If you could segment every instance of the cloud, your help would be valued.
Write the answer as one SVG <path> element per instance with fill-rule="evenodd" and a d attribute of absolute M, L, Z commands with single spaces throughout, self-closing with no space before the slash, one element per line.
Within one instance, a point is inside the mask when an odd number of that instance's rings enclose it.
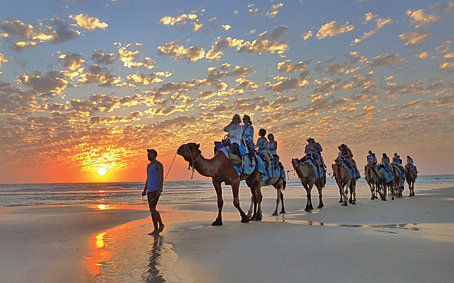
<path fill-rule="evenodd" d="M 427 24 L 438 22 L 440 21 L 440 17 L 436 15 L 433 15 L 427 14 L 421 9 L 413 11 L 411 10 L 407 10 L 406 14 L 410 17 L 415 25 L 416 29 L 424 25 L 429 25 Z"/>
<path fill-rule="evenodd" d="M 162 24 L 168 26 L 175 26 L 179 28 L 184 28 L 188 25 L 191 25 L 193 30 L 195 31 L 199 31 L 203 26 L 200 22 L 198 18 L 197 14 L 193 13 L 189 14 L 181 14 L 180 16 L 176 17 L 165 16 L 160 19 L 160 24 Z"/>
<path fill-rule="evenodd" d="M 284 4 L 282 3 L 278 3 L 276 4 L 271 6 L 271 8 L 267 9 L 263 9 L 259 10 L 255 5 L 256 4 L 248 4 L 248 11 L 251 15 L 255 16 L 259 14 L 260 15 L 267 18 L 274 18 L 276 17 L 278 13 L 280 8 L 284 6 Z"/>
<path fill-rule="evenodd" d="M 63 61 L 63 65 L 73 71 L 78 69 L 85 61 L 82 57 L 82 55 L 80 54 L 69 54 L 67 55 L 63 54 L 58 57 Z"/>
<path fill-rule="evenodd" d="M 185 48 L 177 43 L 179 41 L 173 41 L 158 47 L 158 54 L 162 56 L 169 56 L 177 60 L 186 60 L 189 62 L 194 62 L 204 58 L 205 56 L 205 51 L 203 48 L 195 46 L 190 46 L 189 48 Z"/>
<path fill-rule="evenodd" d="M 355 68 L 348 64 L 344 63 L 335 63 L 326 67 L 325 71 L 326 73 L 331 75 L 338 74 L 348 74 L 353 73 L 359 70 L 359 66 Z"/>
<path fill-rule="evenodd" d="M 77 14 L 79 15 L 70 15 L 69 18 L 73 19 L 77 22 L 77 26 L 78 25 L 86 30 L 90 30 L 91 31 L 95 29 L 104 29 L 108 27 L 108 24 L 100 21 L 98 18 L 94 17 L 90 17 L 86 15 L 82 14 Z"/>
<path fill-rule="evenodd" d="M 169 72 L 154 72 L 156 73 L 147 74 L 143 74 L 139 73 L 128 75 L 127 77 L 130 83 L 140 84 L 145 85 L 149 85 L 154 83 L 158 83 L 163 81 L 162 78 L 166 78 L 171 76 L 172 74 Z"/>
<path fill-rule="evenodd" d="M 59 95 L 65 90 L 68 85 L 68 81 L 66 80 L 64 75 L 60 72 L 55 71 L 51 71 L 46 74 L 42 75 L 39 73 L 29 76 L 31 75 L 24 74 L 18 78 L 18 82 L 19 82 L 30 87 L 40 95 L 52 96 Z"/>
<path fill-rule="evenodd" d="M 429 32 L 417 31 L 416 32 L 404 33 L 399 35 L 400 40 L 404 42 L 406 46 L 415 46 L 425 41 L 429 38 L 430 34 Z"/>
<path fill-rule="evenodd" d="M 345 23 L 336 23 L 335 21 L 331 21 L 320 28 L 316 36 L 319 39 L 323 39 L 329 37 L 331 37 L 348 32 L 354 30 L 355 27 L 347 22 Z"/>
<path fill-rule="evenodd" d="M 449 62 L 445 62 L 441 64 L 439 65 L 441 66 L 439 66 L 441 70 L 446 71 L 454 71 L 454 61 L 447 61 Z"/>
<path fill-rule="evenodd" d="M 385 66 L 390 66 L 398 63 L 404 60 L 399 54 L 395 53 L 388 53 L 386 54 L 381 56 L 377 56 L 375 57 L 371 60 L 367 62 L 367 65 L 370 67 Z"/>
<path fill-rule="evenodd" d="M 300 89 L 304 87 L 308 84 L 308 80 L 301 80 L 297 78 L 278 77 L 274 78 L 278 82 L 274 83 L 270 82 L 265 82 L 265 84 L 269 90 L 273 91 L 274 92 L 279 93 L 292 90 L 296 90 Z"/>
<path fill-rule="evenodd" d="M 304 71 L 307 67 L 310 62 L 311 61 L 301 61 L 295 64 L 291 64 L 290 61 L 292 60 L 288 60 L 278 63 L 278 67 L 277 69 L 281 72 L 288 73 L 293 72 L 297 72 Z"/>
<path fill-rule="evenodd" d="M 98 49 L 94 51 L 91 58 L 96 64 L 105 64 L 103 65 L 112 64 L 116 59 L 116 58 L 115 54 L 111 53 L 106 53 L 99 49 Z"/>
<path fill-rule="evenodd" d="M 311 38 L 313 34 L 311 30 L 310 30 L 304 34 L 303 35 L 303 39 L 304 41 L 310 38 L 310 36 Z"/>
<path fill-rule="evenodd" d="M 229 25 L 221 25 L 222 28 L 227 31 L 230 30 L 231 26 Z"/>
<path fill-rule="evenodd" d="M 123 63 L 125 67 L 130 68 L 144 67 L 150 69 L 154 68 L 155 64 L 149 57 L 146 57 L 140 60 L 136 60 L 139 56 L 139 51 L 137 50 L 131 50 L 135 47 L 139 47 L 143 45 L 139 43 L 132 44 L 128 44 L 124 46 L 123 47 L 121 43 L 116 43 L 114 44 L 119 46 L 118 52 L 119 54 L 119 58 Z"/>
<path fill-rule="evenodd" d="M 420 59 L 424 59 L 428 58 L 429 54 L 429 53 L 425 51 L 421 51 L 421 52 L 414 53 L 416 54 L 414 55 Z"/>
<path fill-rule="evenodd" d="M 225 38 L 217 38 L 212 47 L 206 54 L 206 58 L 212 60 L 216 60 L 220 59 L 223 54 L 223 50 L 233 47 L 235 47 L 237 53 L 250 53 L 261 54 L 265 52 L 275 53 L 279 54 L 283 54 L 288 48 L 287 42 L 283 41 L 278 41 L 278 38 L 287 33 L 288 28 L 285 26 L 278 26 L 270 33 L 266 31 L 260 34 L 256 39 L 251 42 L 240 39 L 234 39 L 229 37 Z"/>
<path fill-rule="evenodd" d="M 16 37 L 22 39 L 23 41 L 19 40 L 15 42 L 13 47 L 16 51 L 20 51 L 27 47 L 35 46 L 46 42 L 55 43 L 60 43 L 74 39 L 81 33 L 73 28 L 71 25 L 65 21 L 55 17 L 55 18 L 41 22 L 39 29 L 29 24 L 25 24 L 18 20 L 5 20 L 0 24 L 0 28 L 4 31 L 3 37 Z"/>
<path fill-rule="evenodd" d="M 3 63 L 9 62 L 8 61 L 5 57 L 3 53 L 0 53 L 0 67 L 2 64 Z M 1 71 L 0 73 L 1 75 Z"/>
<path fill-rule="evenodd" d="M 366 23 L 370 21 L 376 17 L 377 17 L 377 15 L 372 13 L 373 12 L 370 12 L 366 13 L 362 19 L 360 21 L 364 23 Z"/>
<path fill-rule="evenodd" d="M 105 87 L 110 87 L 121 82 L 121 78 L 110 74 L 108 70 L 97 65 L 90 65 L 87 70 L 83 70 L 83 73 L 81 73 L 78 81 L 85 84 L 98 83 L 100 86 Z"/>
<path fill-rule="evenodd" d="M 368 32 L 363 33 L 363 35 L 359 38 L 354 39 L 352 42 L 352 44 L 358 44 L 362 42 L 364 40 L 374 35 L 386 25 L 392 23 L 392 20 L 389 18 L 380 18 L 375 20 L 376 25 L 375 29 L 372 30 Z"/>
<path fill-rule="evenodd" d="M 452 40 L 447 40 L 445 41 L 440 45 L 436 48 L 436 51 L 442 53 L 444 53 L 449 52 L 449 51 L 451 47 L 454 43 L 454 41 Z"/>

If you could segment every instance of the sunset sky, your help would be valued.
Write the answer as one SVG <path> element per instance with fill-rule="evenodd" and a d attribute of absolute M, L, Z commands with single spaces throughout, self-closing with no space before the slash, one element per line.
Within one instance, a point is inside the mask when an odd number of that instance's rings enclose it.
<path fill-rule="evenodd" d="M 0 3 L 0 183 L 142 181 L 146 178 L 146 148 L 155 148 L 167 172 L 179 145 L 188 142 L 199 142 L 205 157 L 213 157 L 213 142 L 224 137 L 223 129 L 235 113 L 251 115 L 256 137 L 260 127 L 274 134 L 278 143 L 278 152 L 286 168 L 291 169 L 290 158 L 301 157 L 308 137 L 314 137 L 324 148 L 324 159 L 329 164 L 334 160 L 340 142 L 349 145 L 359 166 L 363 168 L 369 148 L 378 154 L 398 152 L 403 158 L 411 154 L 421 174 L 445 174 L 454 172 L 454 1 L 336 0 L 251 1 L 235 0 L 223 1 L 67 0 L 7 0 Z M 184 160 L 178 155 L 167 180 L 189 180 L 191 175 Z M 196 173 L 195 179 L 205 179 Z"/>

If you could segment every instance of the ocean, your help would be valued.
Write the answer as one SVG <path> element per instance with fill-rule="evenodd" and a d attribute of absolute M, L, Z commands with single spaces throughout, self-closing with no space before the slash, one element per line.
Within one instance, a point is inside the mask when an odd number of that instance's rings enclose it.
<path fill-rule="evenodd" d="M 40 184 L 0 184 L 0 207 L 35 206 L 41 205 L 60 206 L 104 206 L 104 208 L 113 208 L 117 205 L 143 205 L 145 198 L 140 196 L 145 182 L 123 182 L 119 183 L 62 183 Z M 161 204 L 183 202 L 189 202 L 192 200 L 211 199 L 215 199 L 215 193 L 210 179 L 200 181 L 166 181 L 164 185 L 164 190 L 160 202 Z M 426 186 L 431 184 L 438 185 L 454 183 L 454 175 L 422 175 L 417 177 L 415 188 L 417 194 L 418 184 L 425 184 Z M 290 174 L 291 179 L 287 180 L 287 191 L 294 191 L 303 192 L 299 179 L 296 179 Z M 337 191 L 337 187 L 334 178 L 328 178 L 325 191 Z M 250 192 L 245 183 L 241 181 L 240 196 L 249 196 Z M 365 178 L 358 179 L 358 186 L 366 185 Z M 271 187 L 267 186 L 262 189 L 270 194 L 273 190 L 266 189 Z M 230 186 L 223 185 L 224 190 L 230 190 Z M 225 197 L 232 196 L 226 192 Z"/>

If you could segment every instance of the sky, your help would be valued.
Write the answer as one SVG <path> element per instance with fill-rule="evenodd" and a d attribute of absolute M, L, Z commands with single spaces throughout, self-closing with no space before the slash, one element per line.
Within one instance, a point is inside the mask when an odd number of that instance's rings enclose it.
<path fill-rule="evenodd" d="M 191 173 L 182 157 L 174 155 L 179 146 L 188 142 L 199 142 L 205 158 L 213 157 L 213 142 L 224 138 L 223 129 L 236 113 L 251 116 L 257 140 L 260 127 L 275 135 L 281 162 L 290 171 L 292 158 L 302 157 L 307 137 L 313 137 L 322 145 L 325 162 L 330 165 L 337 154 L 337 146 L 343 142 L 350 147 L 360 168 L 364 166 L 368 149 L 378 155 L 398 153 L 402 158 L 411 155 L 421 174 L 453 174 L 454 168 L 454 1 L 336 0 L 253 1 L 237 0 L 220 1 L 70 0 L 4 0 L 0 5 L 0 183 L 95 182 L 142 181 L 146 180 L 147 148 L 155 148 L 164 167 L 166 180 L 190 180 Z M 195 173 L 194 180 L 207 179 Z"/>

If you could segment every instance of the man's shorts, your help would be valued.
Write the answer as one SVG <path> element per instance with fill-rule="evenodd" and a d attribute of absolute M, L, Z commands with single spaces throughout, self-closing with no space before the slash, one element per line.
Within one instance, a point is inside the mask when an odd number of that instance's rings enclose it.
<path fill-rule="evenodd" d="M 159 199 L 159 196 L 157 195 L 157 191 L 153 191 L 155 192 L 148 192 L 147 195 L 148 202 L 150 210 L 155 210 Z"/>

